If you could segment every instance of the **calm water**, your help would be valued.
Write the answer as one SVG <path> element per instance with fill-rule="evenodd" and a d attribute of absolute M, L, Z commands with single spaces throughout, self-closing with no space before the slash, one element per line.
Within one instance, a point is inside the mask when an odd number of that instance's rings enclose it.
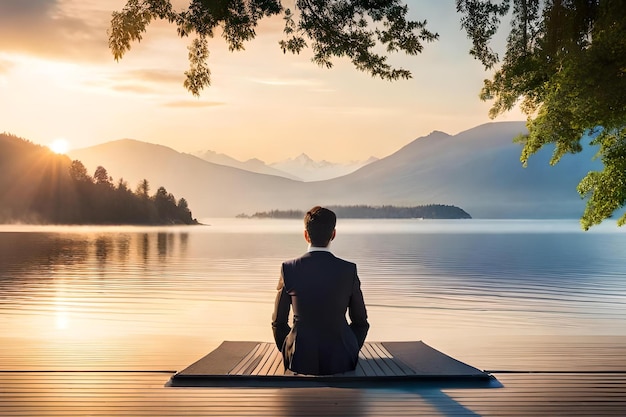
<path fill-rule="evenodd" d="M 301 221 L 214 219 L 205 227 L 168 228 L 0 226 L 0 370 L 178 370 L 207 353 L 223 340 L 272 340 L 270 321 L 280 262 L 305 252 Z M 623 342 L 626 331 L 626 231 L 609 224 L 582 233 L 576 221 L 494 221 L 340 220 L 332 252 L 357 263 L 372 328 L 367 340 L 424 340 L 463 359 L 482 360 L 483 368 L 501 366 L 493 349 L 499 346 L 533 345 L 538 340 L 571 340 L 583 337 L 587 344 L 602 344 L 613 338 L 622 342 L 617 361 L 624 359 Z"/>

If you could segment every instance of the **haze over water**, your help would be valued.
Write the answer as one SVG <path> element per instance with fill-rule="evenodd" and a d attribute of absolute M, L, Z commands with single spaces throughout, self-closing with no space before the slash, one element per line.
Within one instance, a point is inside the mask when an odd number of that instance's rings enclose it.
<path fill-rule="evenodd" d="M 178 228 L 1 226 L 0 234 L 0 370 L 181 369 L 211 350 L 224 340 L 272 340 L 270 322 L 280 263 L 306 251 L 300 220 L 211 219 L 208 226 Z M 523 221 L 339 220 L 337 238 L 330 247 L 336 255 L 357 263 L 372 328 L 367 340 L 423 340 L 451 354 L 481 362 L 478 366 L 527 366 L 521 354 L 519 363 L 500 364 L 494 351 L 499 346 L 525 346 L 527 358 L 534 342 L 584 337 L 591 344 L 626 335 L 626 255 L 623 231 L 608 223 L 584 233 L 575 221 Z"/>

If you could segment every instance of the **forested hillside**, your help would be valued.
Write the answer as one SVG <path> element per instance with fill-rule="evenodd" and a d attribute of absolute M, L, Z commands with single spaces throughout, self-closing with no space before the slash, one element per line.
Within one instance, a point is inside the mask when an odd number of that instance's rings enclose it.
<path fill-rule="evenodd" d="M 115 184 L 104 167 L 99 166 L 91 177 L 81 161 L 71 161 L 67 156 L 55 154 L 47 148 L 10 134 L 0 134 L 0 223 L 14 222 L 44 224 L 196 224 L 185 198 L 178 200 L 163 187 L 159 187 L 153 196 L 149 194 L 151 184 L 146 180 L 142 180 L 134 193 L 121 177 Z"/>

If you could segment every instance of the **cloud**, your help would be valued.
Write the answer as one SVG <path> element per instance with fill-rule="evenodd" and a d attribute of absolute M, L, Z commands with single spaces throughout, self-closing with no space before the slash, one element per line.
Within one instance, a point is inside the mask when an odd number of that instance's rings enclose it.
<path fill-rule="evenodd" d="M 96 67 L 93 71 L 88 71 L 81 81 L 81 87 L 96 91 L 105 91 L 123 93 L 128 93 L 146 95 L 159 95 L 178 94 L 183 88 L 183 76 L 178 71 L 154 69 L 134 69 L 123 71 L 118 71 L 115 69 L 104 70 Z"/>
<path fill-rule="evenodd" d="M 143 84 L 133 84 L 123 83 L 121 84 L 117 84 L 110 87 L 114 91 L 125 93 L 144 94 L 155 94 L 159 93 L 159 89 Z"/>
<path fill-rule="evenodd" d="M 227 103 L 221 102 L 211 102 L 201 101 L 183 100 L 180 101 L 175 101 L 164 104 L 164 106 L 168 107 L 177 108 L 200 108 L 211 107 L 222 106 Z"/>
<path fill-rule="evenodd" d="M 111 73 L 104 77 L 99 83 L 102 87 L 107 87 L 115 91 L 139 94 L 163 95 L 172 92 L 178 93 L 182 89 L 183 83 L 183 75 L 177 71 L 154 69 L 135 69 L 122 72 Z"/>
<path fill-rule="evenodd" d="M 10 21 L 17 19 L 30 19 L 37 16 L 45 15 L 56 7 L 58 0 L 30 0 L 26 1 L 22 0 L 3 0 L 0 4 L 0 15 L 3 20 Z"/>
<path fill-rule="evenodd" d="M 111 61 L 113 57 L 108 47 L 108 34 L 112 12 L 122 10 L 127 0 L 0 0 L 0 51 L 26 54 L 46 58 L 95 62 Z M 282 19 L 276 16 L 268 19 L 264 17 L 257 28 L 257 33 L 267 35 L 282 31 Z M 150 33 L 146 35 L 146 39 L 154 40 L 160 36 L 171 36 L 175 29 L 166 23 L 154 21 L 150 26 Z M 189 6 L 189 0 L 173 1 L 176 10 L 183 10 Z"/>
<path fill-rule="evenodd" d="M 78 2 L 74 0 L 1 0 L 0 5 L 0 50 L 7 52 L 15 52 L 49 58 L 80 60 L 111 59 L 108 50 L 106 31 L 111 12 L 88 2 Z"/>
<path fill-rule="evenodd" d="M 164 83 L 168 84 L 175 83 L 178 85 L 182 85 L 184 79 L 184 75 L 178 71 L 154 69 L 141 69 L 139 70 L 134 70 L 126 71 L 123 75 L 119 76 L 128 79 L 139 80 L 152 83 Z"/>

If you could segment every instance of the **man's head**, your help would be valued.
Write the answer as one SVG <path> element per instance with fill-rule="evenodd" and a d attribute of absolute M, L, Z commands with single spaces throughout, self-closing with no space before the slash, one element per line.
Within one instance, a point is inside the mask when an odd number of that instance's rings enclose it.
<path fill-rule="evenodd" d="M 319 247 L 326 247 L 335 236 L 336 216 L 334 212 L 328 209 L 319 206 L 315 206 L 307 212 L 304 218 L 305 230 L 305 238 L 312 246 Z"/>

